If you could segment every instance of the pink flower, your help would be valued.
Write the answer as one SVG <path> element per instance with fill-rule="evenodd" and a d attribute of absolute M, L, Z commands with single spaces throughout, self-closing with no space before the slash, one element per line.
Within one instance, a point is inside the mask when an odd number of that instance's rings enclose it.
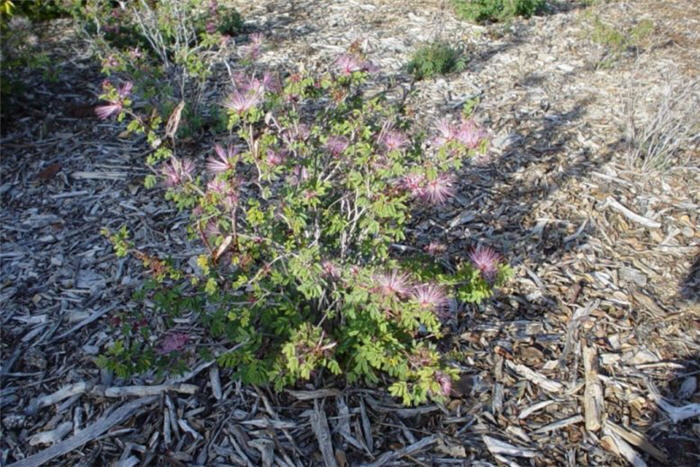
<path fill-rule="evenodd" d="M 165 354 L 172 352 L 181 350 L 185 345 L 189 339 L 189 335 L 184 333 L 169 333 L 163 340 L 158 353 Z"/>
<path fill-rule="evenodd" d="M 335 65 L 338 70 L 344 75 L 350 75 L 354 72 L 358 71 L 362 71 L 362 63 L 358 61 L 356 57 L 350 54 L 344 54 L 335 59 Z"/>
<path fill-rule="evenodd" d="M 395 270 L 394 270 L 389 274 L 379 274 L 374 276 L 373 278 L 377 285 L 376 290 L 380 293 L 386 296 L 403 296 L 408 295 L 410 288 L 408 275 Z"/>
<path fill-rule="evenodd" d="M 254 60 L 258 58 L 260 54 L 262 46 L 263 40 L 263 36 L 257 32 L 256 34 L 252 34 L 249 38 L 251 42 L 247 45 L 240 47 L 240 49 L 244 57 L 249 60 Z"/>
<path fill-rule="evenodd" d="M 446 174 L 442 174 L 437 176 L 434 180 L 430 180 L 426 182 L 423 188 L 422 198 L 433 204 L 443 204 L 448 199 L 454 195 L 453 180 L 452 176 Z"/>
<path fill-rule="evenodd" d="M 103 67 L 108 68 L 115 68 L 119 66 L 120 64 L 119 59 L 113 55 L 110 55 L 104 59 L 103 63 Z M 118 25 L 116 28 L 117 28 L 118 31 Z"/>
<path fill-rule="evenodd" d="M 343 136 L 330 136 L 325 144 L 325 148 L 334 156 L 339 156 L 349 146 L 349 142 L 347 138 Z"/>
<path fill-rule="evenodd" d="M 279 151 L 275 151 L 271 149 L 267 149 L 267 162 L 272 166 L 278 166 L 284 162 L 286 156 L 283 152 Z"/>
<path fill-rule="evenodd" d="M 341 270 L 333 262 L 325 260 L 321 263 L 322 271 L 323 269 L 323 274 L 327 277 L 334 279 L 338 279 L 341 274 Z"/>
<path fill-rule="evenodd" d="M 492 248 L 479 245 L 470 252 L 469 257 L 472 262 L 486 280 L 493 280 L 498 272 L 498 269 L 502 256 Z"/>
<path fill-rule="evenodd" d="M 451 392 L 452 388 L 452 380 L 450 376 L 438 370 L 435 374 L 436 383 L 437 381 L 440 385 L 442 394 L 445 396 L 449 396 Z"/>
<path fill-rule="evenodd" d="M 397 130 L 390 129 L 386 129 L 386 131 L 382 131 L 379 138 L 379 142 L 388 150 L 386 151 L 392 151 L 401 149 L 407 145 L 409 141 L 407 137 L 401 132 Z"/>
<path fill-rule="evenodd" d="M 413 288 L 412 292 L 412 296 L 421 307 L 435 312 L 441 317 L 445 315 L 448 308 L 448 299 L 443 289 L 439 286 L 435 284 L 422 284 Z"/>
<path fill-rule="evenodd" d="M 236 89 L 245 93 L 254 95 L 258 96 L 262 96 L 265 90 L 264 79 L 262 81 L 258 79 L 253 76 L 246 76 L 242 73 L 236 74 Z"/>
<path fill-rule="evenodd" d="M 209 14 L 213 16 L 217 15 L 218 11 L 218 1 L 216 0 L 211 0 L 208 6 Z"/>
<path fill-rule="evenodd" d="M 173 156 L 170 160 L 170 164 L 166 163 L 163 168 L 162 172 L 166 179 L 165 182 L 167 186 L 176 186 L 184 181 L 192 179 L 192 173 L 194 169 L 194 164 L 191 160 L 187 159 L 180 160 Z"/>
<path fill-rule="evenodd" d="M 234 169 L 237 162 L 237 150 L 231 145 L 229 145 L 226 151 L 220 144 L 215 144 L 214 149 L 217 158 L 211 157 L 207 160 L 206 167 L 210 172 L 216 174 L 228 171 L 229 170 Z"/>
<path fill-rule="evenodd" d="M 276 92 L 280 90 L 280 84 L 277 77 L 268 72 L 264 72 L 262 80 L 262 84 L 265 90 L 271 92 Z"/>
<path fill-rule="evenodd" d="M 294 185 L 297 185 L 304 181 L 306 181 L 309 177 L 308 171 L 306 167 L 300 165 L 296 165 L 292 170 L 292 175 L 288 178 L 288 182 Z"/>
<path fill-rule="evenodd" d="M 211 20 L 209 22 L 208 20 L 205 26 L 205 29 L 208 34 L 213 34 L 216 32 L 217 28 L 217 26 L 215 22 Z"/>
<path fill-rule="evenodd" d="M 207 190 L 212 193 L 219 194 L 217 195 L 222 195 L 227 192 L 228 187 L 227 183 L 219 179 L 215 179 L 208 182 L 207 186 Z"/>
<path fill-rule="evenodd" d="M 422 198 L 424 194 L 425 177 L 421 174 L 414 173 L 404 176 L 401 182 L 402 187 L 410 192 L 413 197 Z"/>
<path fill-rule="evenodd" d="M 449 142 L 455 139 L 457 130 L 454 125 L 451 124 L 448 119 L 444 118 L 438 121 L 436 128 L 438 132 L 438 136 L 436 136 L 434 142 L 437 147 L 440 147 Z"/>
<path fill-rule="evenodd" d="M 259 104 L 261 96 L 257 93 L 253 92 L 246 92 L 242 93 L 236 89 L 228 98 L 224 105 L 227 108 L 240 114 L 245 112 Z"/>
<path fill-rule="evenodd" d="M 210 181 L 207 185 L 208 191 L 217 195 L 222 196 L 222 204 L 228 209 L 232 209 L 237 205 L 239 197 L 237 190 L 237 182 L 235 179 L 227 182 L 219 179 L 215 179 Z"/>
<path fill-rule="evenodd" d="M 122 107 L 122 102 L 112 102 L 109 104 L 95 107 L 95 113 L 99 119 L 105 120 L 113 115 L 121 113 Z"/>
<path fill-rule="evenodd" d="M 127 81 L 120 86 L 118 90 L 118 94 L 122 99 L 127 97 L 131 92 L 133 88 L 133 83 L 129 81 Z"/>
<path fill-rule="evenodd" d="M 476 149 L 481 143 L 485 137 L 485 132 L 477 126 L 475 122 L 471 119 L 465 121 L 463 120 L 457 129 L 455 136 L 456 140 L 465 146 L 470 149 Z"/>

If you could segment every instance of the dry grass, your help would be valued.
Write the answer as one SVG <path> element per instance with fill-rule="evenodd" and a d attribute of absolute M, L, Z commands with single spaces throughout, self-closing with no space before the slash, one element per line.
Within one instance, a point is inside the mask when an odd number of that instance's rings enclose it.
<path fill-rule="evenodd" d="M 697 111 L 700 100 L 700 81 L 682 82 L 678 79 L 671 79 L 663 88 L 660 93 L 642 100 L 638 92 L 630 93 L 627 99 L 625 108 L 627 120 L 625 129 L 627 148 L 626 159 L 629 166 L 645 172 L 651 170 L 665 171 L 675 165 L 686 166 L 697 153 L 700 136 L 700 121 L 697 116 Z M 643 111 L 645 107 L 653 109 L 650 115 Z"/>

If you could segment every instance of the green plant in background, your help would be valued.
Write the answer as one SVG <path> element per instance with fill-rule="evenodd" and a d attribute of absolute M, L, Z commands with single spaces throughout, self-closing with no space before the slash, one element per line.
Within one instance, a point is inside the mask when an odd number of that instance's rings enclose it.
<path fill-rule="evenodd" d="M 596 15 L 592 20 L 591 40 L 596 43 L 600 44 L 606 48 L 606 55 L 601 61 L 599 67 L 610 67 L 621 57 L 629 51 L 640 49 L 653 32 L 655 28 L 654 24 L 651 20 L 645 19 L 628 28 L 617 28 L 604 22 Z"/>
<path fill-rule="evenodd" d="M 30 20 L 34 22 L 39 21 L 45 21 L 62 17 L 69 17 L 72 6 L 78 0 L 15 0 L 9 3 L 14 3 L 14 9 L 13 14 L 18 15 L 25 16 Z"/>
<path fill-rule="evenodd" d="M 10 0 L 1 0 L 0 3 L 0 15 L 7 16 L 8 16 L 12 15 L 15 6 L 13 2 Z"/>
<path fill-rule="evenodd" d="M 26 74 L 38 72 L 46 78 L 50 78 L 52 71 L 48 55 L 43 50 L 40 37 L 35 31 L 35 27 L 27 17 L 13 14 L 17 10 L 11 10 L 11 15 L 7 16 L 3 13 L 0 19 L 0 70 L 0 95 L 2 102 L 3 113 L 15 103 L 16 98 L 20 96 L 26 90 Z"/>
<path fill-rule="evenodd" d="M 453 4 L 457 15 L 466 20 L 479 23 L 503 21 L 506 21 L 517 16 L 522 16 L 528 18 L 543 11 L 546 6 L 545 0 L 453 0 Z"/>
<path fill-rule="evenodd" d="M 467 60 L 459 50 L 444 42 L 434 42 L 422 46 L 415 52 L 407 66 L 408 71 L 418 80 L 426 78 L 430 78 L 436 75 L 462 71 L 466 68 Z"/>
<path fill-rule="evenodd" d="M 405 240 L 404 232 L 414 206 L 436 208 L 450 200 L 456 188 L 452 171 L 460 167 L 464 159 L 486 150 L 486 133 L 470 119 L 440 121 L 428 151 L 412 129 L 412 122 L 381 97 L 366 98 L 362 91 L 373 66 L 358 55 L 346 54 L 337 58 L 333 72 L 322 74 L 293 73 L 282 81 L 270 74 L 234 73 L 232 91 L 223 103 L 228 113 L 228 132 L 218 137 L 203 173 L 194 160 L 180 155 L 175 147 L 148 159 L 156 177 L 167 187 L 166 197 L 193 214 L 189 233 L 200 240 L 206 251 L 196 258 L 197 271 L 177 273 L 177 267 L 132 249 L 122 232 L 110 236 L 121 254 L 127 249 L 140 258 L 164 288 L 178 288 L 175 297 L 197 297 L 207 303 L 199 309 L 202 322 L 231 349 L 218 356 L 219 364 L 233 369 L 236 378 L 247 383 L 270 384 L 277 389 L 323 376 L 388 386 L 390 393 L 411 405 L 428 399 L 445 400 L 456 372 L 437 351 L 437 341 L 443 336 L 442 323 L 455 317 L 452 301 L 480 302 L 508 277 L 510 271 L 500 255 L 488 248 L 477 247 L 466 261 L 448 262 L 423 257 L 422 268 L 411 268 L 409 259 L 393 253 L 391 245 Z M 97 111 L 104 116 L 131 117 L 135 128 L 143 128 L 145 119 L 131 108 L 128 84 L 106 87 L 103 97 L 108 103 Z M 167 293 L 169 307 L 178 300 Z"/>

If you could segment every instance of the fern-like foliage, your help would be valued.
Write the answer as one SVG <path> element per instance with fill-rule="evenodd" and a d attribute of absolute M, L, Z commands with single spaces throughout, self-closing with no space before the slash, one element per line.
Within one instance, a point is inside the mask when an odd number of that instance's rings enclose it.
<path fill-rule="evenodd" d="M 407 66 L 408 71 L 418 80 L 431 77 L 438 75 L 462 71 L 466 68 L 467 62 L 466 57 L 457 49 L 444 42 L 434 42 L 423 46 L 416 51 Z"/>

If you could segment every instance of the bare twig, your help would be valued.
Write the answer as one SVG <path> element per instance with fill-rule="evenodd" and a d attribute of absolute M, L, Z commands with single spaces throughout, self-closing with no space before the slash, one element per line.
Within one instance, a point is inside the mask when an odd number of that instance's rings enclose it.
<path fill-rule="evenodd" d="M 610 206 L 611 207 L 622 214 L 627 218 L 632 221 L 642 225 L 648 228 L 654 228 L 652 229 L 660 228 L 662 224 L 653 220 L 647 218 L 637 214 L 627 208 L 611 197 L 608 197 L 605 202 L 604 207 Z"/>

